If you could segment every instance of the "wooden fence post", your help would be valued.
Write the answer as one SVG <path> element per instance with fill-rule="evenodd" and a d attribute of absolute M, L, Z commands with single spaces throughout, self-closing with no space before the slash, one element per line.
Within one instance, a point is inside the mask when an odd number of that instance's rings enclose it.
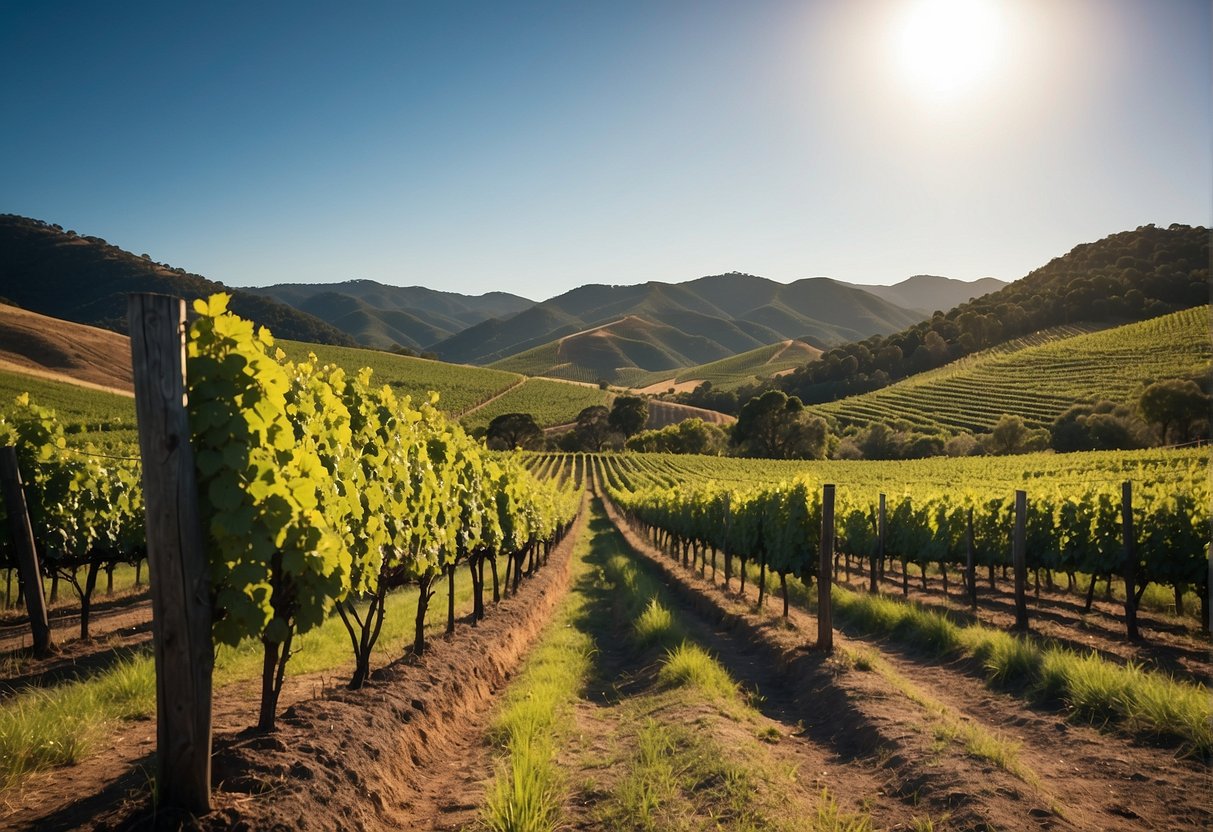
<path fill-rule="evenodd" d="M 975 552 L 973 518 L 973 510 L 971 506 L 967 512 L 966 551 L 966 575 L 971 609 L 976 612 L 977 606 L 977 591 L 975 565 Z"/>
<path fill-rule="evenodd" d="M 0 476 L 11 538 L 13 542 L 20 578 L 25 588 L 25 602 L 31 624 L 33 655 L 38 658 L 45 658 L 53 652 L 54 648 L 48 620 L 40 567 L 15 447 L 7 446 L 0 448 Z"/>
<path fill-rule="evenodd" d="M 1122 485 L 1122 524 L 1124 553 L 1125 615 L 1128 639 L 1135 640 L 1140 638 L 1137 620 L 1136 585 L 1137 562 L 1132 511 L 1132 495 L 1131 482 L 1125 481 Z"/>
<path fill-rule="evenodd" d="M 878 533 L 877 548 L 872 560 L 869 587 L 869 592 L 873 594 L 878 592 L 879 569 L 883 569 L 885 528 L 885 496 L 882 492 L 879 496 L 878 517 Z"/>
<path fill-rule="evenodd" d="M 1025 631 L 1029 628 L 1026 603 L 1026 492 L 1018 489 L 1015 493 L 1015 519 L 1013 543 L 1014 588 L 1016 615 L 1015 629 Z"/>
<path fill-rule="evenodd" d="M 186 308 L 183 299 L 154 294 L 131 294 L 128 299 L 128 314 L 146 516 L 146 529 L 153 622 L 153 639 L 157 692 L 157 785 L 160 804 L 199 814 L 210 812 L 213 647 L 211 633 L 211 602 L 185 396 L 185 352 Z"/>
<path fill-rule="evenodd" d="M 832 568 L 834 549 L 834 519 L 835 487 L 832 483 L 823 486 L 822 513 L 818 574 L 818 629 L 817 648 L 831 654 L 833 650 L 832 631 L 832 610 L 831 606 Z"/>

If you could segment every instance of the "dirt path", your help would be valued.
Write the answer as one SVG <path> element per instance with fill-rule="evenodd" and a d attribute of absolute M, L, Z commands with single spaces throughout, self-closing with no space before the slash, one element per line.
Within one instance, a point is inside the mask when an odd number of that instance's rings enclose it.
<path fill-rule="evenodd" d="M 892 678 L 931 705 L 930 712 L 936 716 L 935 730 L 973 727 L 1018 744 L 1016 756 L 1031 778 L 1006 782 L 1005 773 L 996 769 L 981 774 L 984 782 L 950 777 L 941 765 L 921 785 L 933 793 L 952 778 L 957 793 L 947 796 L 961 806 L 967 805 L 999 828 L 1156 829 L 1205 829 L 1213 820 L 1208 798 L 1212 786 L 1208 770 L 1195 761 L 1177 759 L 1172 749 L 1154 747 L 1091 727 L 1067 722 L 1059 712 L 1034 709 L 1015 696 L 990 690 L 965 662 L 942 664 L 897 649 L 894 645 L 836 635 L 836 643 L 843 653 L 874 655 L 885 670 L 875 674 L 842 674 L 838 685 L 851 689 L 873 726 L 922 755 L 933 753 L 908 736 L 915 722 L 904 698 L 892 708 L 877 703 L 899 698 L 887 690 Z M 686 572 L 629 531 L 629 540 L 670 569 L 672 579 L 740 616 L 754 619 L 754 626 L 779 632 L 779 623 L 772 613 L 755 613 L 756 588 L 749 586 L 745 599 Z M 795 608 L 789 621 L 805 644 L 816 630 L 815 618 Z M 866 691 L 857 683 L 859 675 L 886 676 L 886 684 Z"/>

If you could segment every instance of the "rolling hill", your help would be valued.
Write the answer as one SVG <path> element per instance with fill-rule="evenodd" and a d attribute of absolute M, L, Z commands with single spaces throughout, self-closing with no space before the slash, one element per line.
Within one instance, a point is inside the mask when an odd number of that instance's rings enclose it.
<path fill-rule="evenodd" d="M 191 300 L 225 290 L 233 295 L 230 306 L 237 313 L 271 329 L 278 336 L 320 343 L 353 345 L 353 339 L 320 319 L 268 298 L 238 289 L 231 289 L 218 282 L 127 252 L 97 237 L 83 236 L 48 223 L 13 215 L 0 215 L 0 295 L 16 305 L 39 313 L 74 322 L 93 325 L 120 332 L 126 332 L 126 292 L 155 292 L 175 295 Z"/>
<path fill-rule="evenodd" d="M 628 383 L 643 393 L 665 393 L 672 387 L 677 391 L 691 389 L 705 381 L 711 382 L 715 389 L 729 390 L 767 378 L 784 374 L 820 356 L 823 350 L 803 341 L 789 339 L 717 361 L 680 370 L 673 376 L 666 373 L 646 373 L 628 377 Z"/>
<path fill-rule="evenodd" d="M 320 318 L 346 333 L 364 346 L 389 349 L 398 345 L 421 351 L 474 325 L 490 319 L 512 316 L 534 305 L 533 301 L 505 292 L 493 292 L 478 296 L 439 291 L 418 286 L 398 287 L 367 280 L 352 280 L 347 282 L 324 284 L 279 284 L 247 291 L 268 297 Z"/>
<path fill-rule="evenodd" d="M 487 320 L 431 347 L 444 359 L 486 365 L 542 347 L 555 353 L 527 356 L 530 363 L 564 364 L 554 342 L 625 321 L 624 331 L 593 334 L 595 340 L 608 339 L 616 343 L 598 346 L 587 369 L 591 372 L 609 366 L 658 370 L 704 363 L 789 339 L 811 337 L 830 344 L 897 330 L 919 320 L 921 315 L 862 290 L 825 278 L 812 278 L 785 284 L 750 275 L 731 273 L 674 284 L 655 282 L 627 286 L 585 285 L 538 304 L 510 318 Z M 624 341 L 648 341 L 651 348 L 647 353 L 641 345 Z M 639 340 L 641 320 L 649 329 Z M 621 354 L 627 360 L 616 364 Z"/>
<path fill-rule="evenodd" d="M 963 281 L 952 278 L 930 275 L 916 275 L 890 286 L 846 283 L 846 285 L 865 290 L 895 304 L 918 311 L 925 317 L 930 317 L 935 310 L 948 310 L 961 304 L 1005 287 L 1007 282 L 990 277 L 982 278 L 973 281 Z"/>
<path fill-rule="evenodd" d="M 982 350 L 1042 330 L 1083 321 L 1116 324 L 1144 320 L 1209 302 L 1210 233 L 1207 228 L 1175 224 L 1163 228 L 1151 224 L 1079 245 L 1013 283 L 896 332 L 830 348 L 817 360 L 778 380 L 779 388 L 809 404 L 825 403 L 878 388 L 945 365 Z"/>
<path fill-rule="evenodd" d="M 811 407 L 843 424 L 865 425 L 904 419 L 925 431 L 988 431 L 1004 413 L 1021 416 L 1030 427 L 1046 427 L 1073 404 L 1106 399 L 1121 403 L 1131 402 L 1144 386 L 1158 379 L 1208 374 L 1213 351 L 1209 336 L 1210 307 L 1202 306 L 1131 324 L 1085 332 L 1092 326 L 1067 326 L 1043 331 L 911 377 L 883 389 Z"/>

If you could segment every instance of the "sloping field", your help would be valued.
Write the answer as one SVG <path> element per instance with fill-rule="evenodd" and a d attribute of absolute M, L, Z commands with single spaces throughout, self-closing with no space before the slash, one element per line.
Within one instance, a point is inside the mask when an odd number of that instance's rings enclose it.
<path fill-rule="evenodd" d="M 658 429 L 690 419 L 697 418 L 709 423 L 716 424 L 724 426 L 736 422 L 736 417 L 711 410 L 675 403 L 656 400 L 650 400 L 648 404 L 649 408 L 649 416 L 645 426 L 646 429 Z"/>
<path fill-rule="evenodd" d="M 801 341 L 789 339 L 712 362 L 680 370 L 675 373 L 650 373 L 625 377 L 627 382 L 642 392 L 661 393 L 672 387 L 682 389 L 706 381 L 711 382 L 714 388 L 728 390 L 788 371 L 814 360 L 822 354 L 821 350 Z"/>
<path fill-rule="evenodd" d="M 546 375 L 581 381 L 614 380 L 637 371 L 675 372 L 678 368 L 728 356 L 724 347 L 702 336 L 688 334 L 670 325 L 652 322 L 636 316 L 628 316 L 619 320 L 566 336 L 494 363 L 493 368 L 532 375 Z"/>
<path fill-rule="evenodd" d="M 551 380 L 530 378 L 489 403 L 467 414 L 461 421 L 468 430 L 488 425 L 496 416 L 508 413 L 527 413 L 533 416 L 538 424 L 543 427 L 565 424 L 575 421 L 579 412 L 588 406 L 599 405 L 610 406 L 611 394 L 597 387 Z"/>
<path fill-rule="evenodd" d="M 291 341 L 279 341 L 282 348 L 294 360 L 305 358 L 309 352 L 314 352 L 322 362 L 336 364 L 352 372 L 367 366 L 373 369 L 373 380 L 392 386 L 398 394 L 411 395 L 415 400 L 427 398 L 431 390 L 439 393 L 438 407 L 447 413 L 460 414 L 515 384 L 519 378 L 516 374 L 483 368 L 448 363 L 372 350 L 318 345 Z"/>
<path fill-rule="evenodd" d="M 1207 372 L 1212 352 L 1209 335 L 1209 306 L 1202 306 L 1134 324 L 1064 337 L 1065 330 L 1040 333 L 902 381 L 887 388 L 813 407 L 818 411 L 841 422 L 861 425 L 903 419 L 925 429 L 988 431 L 1004 413 L 1019 415 L 1031 426 L 1045 426 L 1075 403 L 1107 399 L 1119 402 L 1131 401 L 1144 385 L 1163 378 L 1185 377 Z"/>
<path fill-rule="evenodd" d="M 130 393 L 133 389 L 129 340 L 124 336 L 109 330 L 61 320 L 5 304 L 0 304 L 0 365 L 39 376 L 63 380 L 74 379 L 109 390 Z"/>
<path fill-rule="evenodd" d="M 86 439 L 106 444 L 133 444 L 137 441 L 134 400 L 131 396 L 88 387 L 71 381 L 39 377 L 3 368 L 0 372 L 0 414 L 6 412 L 17 395 L 28 393 L 35 404 L 53 409 L 68 434 L 86 434 Z"/>

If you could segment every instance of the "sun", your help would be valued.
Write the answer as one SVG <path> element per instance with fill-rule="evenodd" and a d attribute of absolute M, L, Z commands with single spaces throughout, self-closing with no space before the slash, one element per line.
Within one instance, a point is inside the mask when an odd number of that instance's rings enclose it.
<path fill-rule="evenodd" d="M 996 69 L 1001 59 L 1004 22 L 998 4 L 993 0 L 916 0 L 907 9 L 895 31 L 894 54 L 898 73 L 912 89 L 927 98 L 947 100 L 979 87 Z"/>

